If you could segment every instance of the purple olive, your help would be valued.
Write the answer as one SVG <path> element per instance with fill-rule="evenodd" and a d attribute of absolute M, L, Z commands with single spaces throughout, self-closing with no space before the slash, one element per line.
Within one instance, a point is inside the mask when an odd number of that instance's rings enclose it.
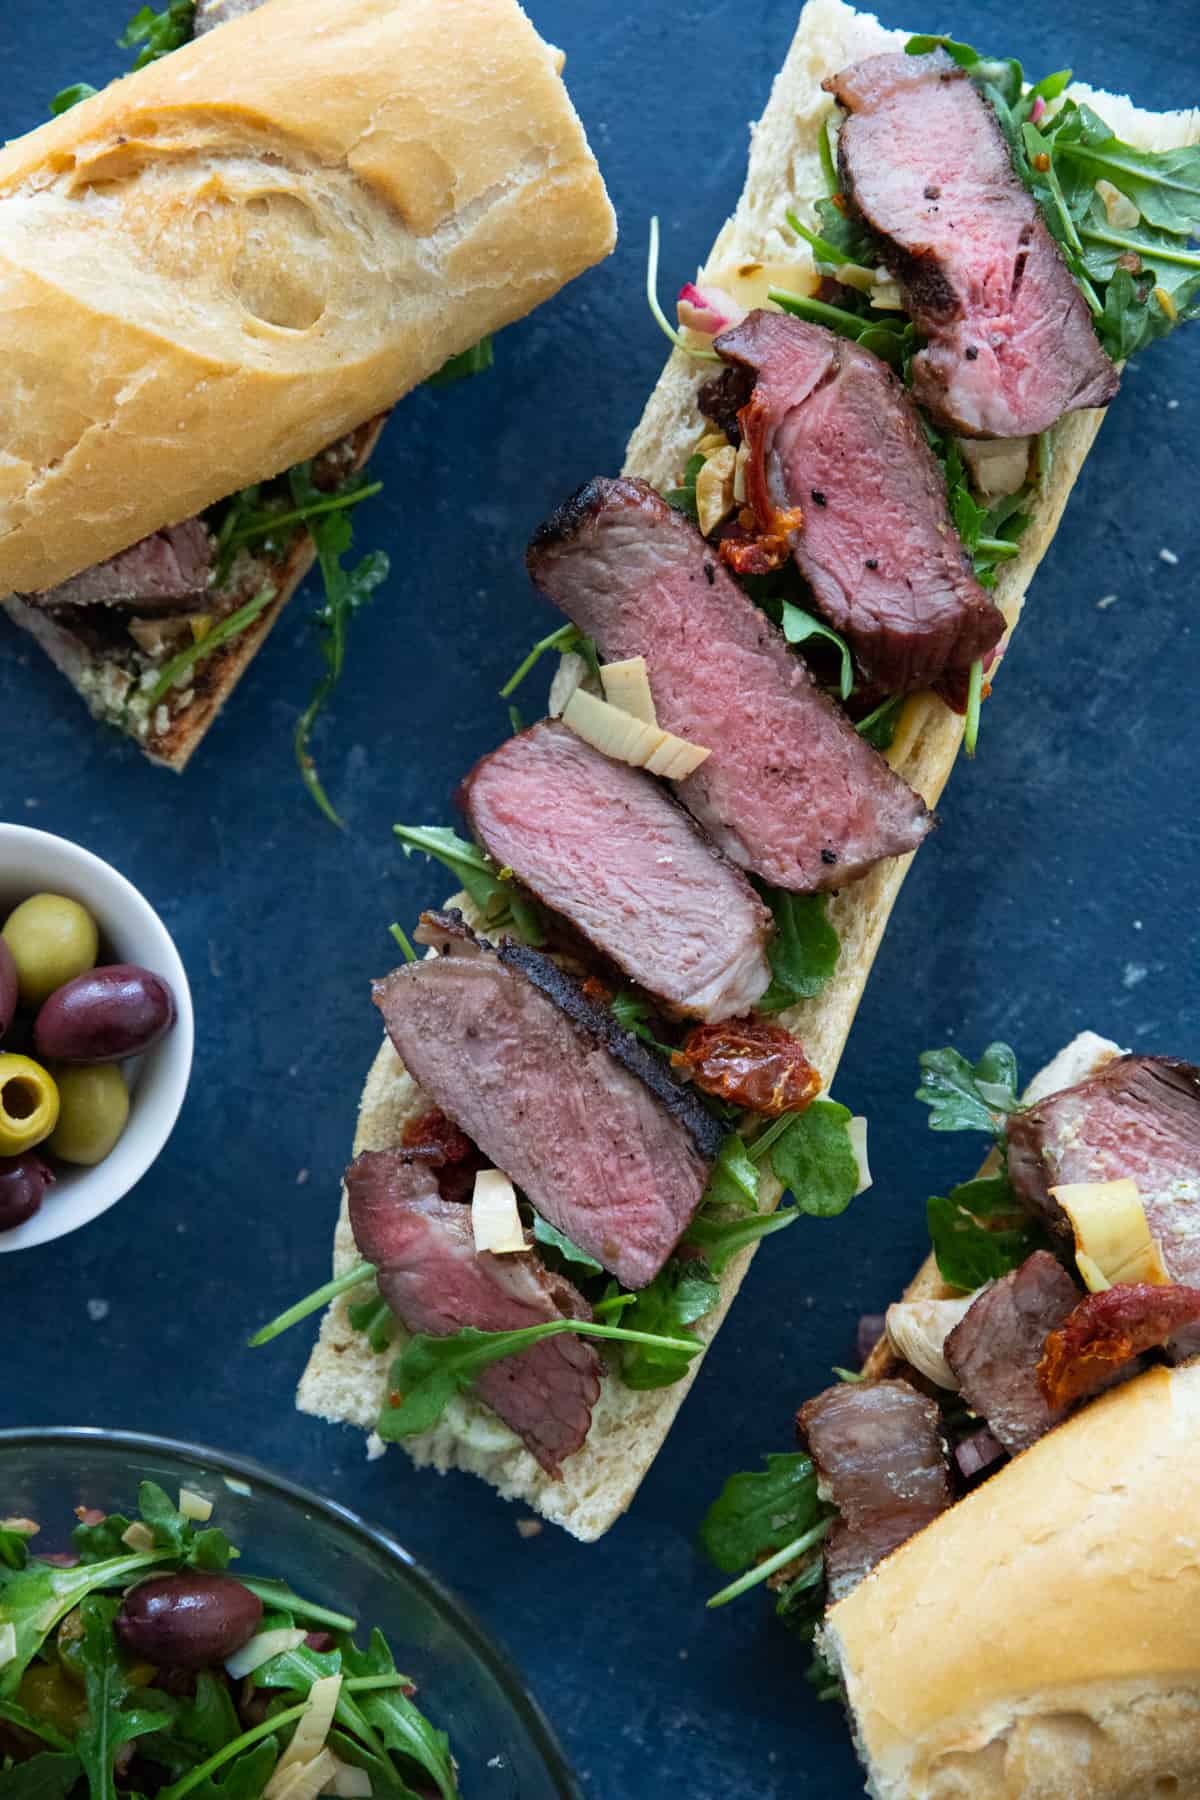
<path fill-rule="evenodd" d="M 23 1155 L 0 1158 L 0 1232 L 16 1228 L 34 1216 L 41 1206 L 46 1187 L 56 1179 L 50 1166 L 32 1151 Z"/>
<path fill-rule="evenodd" d="M 190 1571 L 151 1579 L 126 1593 L 115 1624 L 126 1650 L 153 1665 L 196 1670 L 215 1667 L 244 1646 L 255 1633 L 262 1617 L 262 1602 L 238 1581 L 225 1574 Z"/>
<path fill-rule="evenodd" d="M 0 1040 L 2 1040 L 12 1023 L 18 1005 L 18 977 L 16 965 L 10 949 L 4 939 L 0 937 Z"/>
<path fill-rule="evenodd" d="M 35 1044 L 38 1057 L 48 1061 L 89 1064 L 118 1061 L 146 1051 L 172 1028 L 176 1017 L 174 997 L 168 984 L 158 975 L 132 964 L 117 964 L 94 968 L 57 989 L 42 1005 L 35 1024 Z"/>

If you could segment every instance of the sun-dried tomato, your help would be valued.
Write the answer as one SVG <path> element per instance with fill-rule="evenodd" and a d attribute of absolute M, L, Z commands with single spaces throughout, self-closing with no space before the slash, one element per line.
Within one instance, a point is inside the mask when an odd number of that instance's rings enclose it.
<path fill-rule="evenodd" d="M 738 575 L 755 575 L 769 573 L 787 564 L 792 554 L 790 534 L 801 527 L 804 518 L 799 508 L 774 512 L 766 529 L 759 525 L 751 508 L 745 507 L 739 512 L 736 522 L 727 528 L 718 545 L 719 557 Z"/>
<path fill-rule="evenodd" d="M 749 1015 L 740 1019 L 693 1027 L 672 1059 L 704 1091 L 768 1117 L 803 1111 L 820 1092 L 821 1077 L 808 1061 L 800 1043 L 780 1025 Z"/>
<path fill-rule="evenodd" d="M 444 1200 L 462 1204 L 471 1198 L 476 1172 L 487 1165 L 486 1160 L 473 1141 L 464 1133 L 439 1108 L 433 1108 L 404 1125 L 401 1136 L 401 1146 L 414 1155 L 426 1159 L 436 1172 L 439 1192 Z"/>
<path fill-rule="evenodd" d="M 1163 1344 L 1181 1328 L 1200 1320 L 1200 1289 L 1183 1286 L 1141 1283 L 1117 1285 L 1084 1297 L 1061 1326 L 1047 1336 L 1037 1372 L 1042 1393 L 1051 1406 L 1061 1407 L 1105 1387 L 1122 1365 Z"/>
<path fill-rule="evenodd" d="M 582 992 L 586 998 L 598 1004 L 610 1004 L 613 997 L 613 990 L 595 976 L 589 976 L 582 982 Z"/>

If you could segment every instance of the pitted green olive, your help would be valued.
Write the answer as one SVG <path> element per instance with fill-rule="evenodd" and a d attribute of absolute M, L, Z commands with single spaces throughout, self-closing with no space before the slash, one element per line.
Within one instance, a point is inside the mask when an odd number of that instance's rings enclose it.
<path fill-rule="evenodd" d="M 29 1057 L 12 1054 L 0 1054 L 0 1156 L 17 1156 L 45 1141 L 54 1130 L 60 1111 L 60 1095 L 55 1081 L 46 1069 Z"/>
<path fill-rule="evenodd" d="M 99 949 L 97 924 L 90 913 L 76 901 L 65 896 L 41 892 L 20 903 L 9 916 L 0 934 L 8 947 L 16 967 L 21 1005 L 36 1008 L 61 986 L 95 966 Z"/>
<path fill-rule="evenodd" d="M 62 1066 L 58 1071 L 60 1107 L 58 1123 L 47 1145 L 51 1153 L 67 1162 L 88 1166 L 101 1162 L 115 1146 L 125 1128 L 130 1108 L 128 1089 L 117 1064 Z"/>

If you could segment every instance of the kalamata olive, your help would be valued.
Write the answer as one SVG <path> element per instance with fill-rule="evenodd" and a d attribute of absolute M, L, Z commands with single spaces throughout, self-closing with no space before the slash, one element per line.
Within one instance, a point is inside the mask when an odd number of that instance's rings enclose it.
<path fill-rule="evenodd" d="M 41 1206 L 46 1187 L 56 1179 L 52 1170 L 37 1154 L 28 1153 L 22 1156 L 0 1157 L 0 1232 L 16 1228 L 34 1216 Z"/>
<path fill-rule="evenodd" d="M 120 1060 L 143 1052 L 155 1043 L 174 1025 L 176 1013 L 173 994 L 167 983 L 155 973 L 130 963 L 99 966 L 66 983 L 47 999 L 38 1013 L 35 1029 L 37 1054 L 47 1060 L 75 1063 L 100 1063 Z"/>
<path fill-rule="evenodd" d="M 194 1571 L 153 1578 L 126 1593 L 115 1626 L 126 1650 L 154 1665 L 198 1670 L 215 1667 L 247 1643 L 257 1629 L 263 1612 L 260 1600 L 232 1577 L 223 1574 Z"/>
<path fill-rule="evenodd" d="M 66 896 L 44 893 L 32 896 L 14 909 L 4 924 L 2 934 L 16 965 L 21 1003 L 27 1007 L 37 1007 L 59 987 L 94 966 L 98 952 L 98 930 L 92 915 L 78 902 Z"/>
<path fill-rule="evenodd" d="M 86 1166 L 98 1164 L 110 1153 L 124 1130 L 130 1107 L 128 1090 L 119 1067 L 113 1064 L 65 1065 L 58 1068 L 59 1117 L 46 1147 L 53 1155 L 65 1161 Z"/>
<path fill-rule="evenodd" d="M 12 1024 L 18 1004 L 19 988 L 17 969 L 12 953 L 4 939 L 0 936 L 0 1040 L 2 1040 Z"/>

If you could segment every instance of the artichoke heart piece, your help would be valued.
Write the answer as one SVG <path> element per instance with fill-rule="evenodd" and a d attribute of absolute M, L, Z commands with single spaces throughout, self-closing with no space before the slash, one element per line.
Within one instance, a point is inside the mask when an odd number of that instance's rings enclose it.
<path fill-rule="evenodd" d="M 1077 1267 L 1089 1291 L 1097 1292 L 1117 1284 L 1140 1283 L 1168 1285 L 1172 1279 L 1164 1264 L 1159 1244 L 1152 1238 L 1136 1182 L 1126 1178 L 1106 1182 L 1065 1184 L 1049 1190 L 1070 1220 L 1075 1237 Z"/>

